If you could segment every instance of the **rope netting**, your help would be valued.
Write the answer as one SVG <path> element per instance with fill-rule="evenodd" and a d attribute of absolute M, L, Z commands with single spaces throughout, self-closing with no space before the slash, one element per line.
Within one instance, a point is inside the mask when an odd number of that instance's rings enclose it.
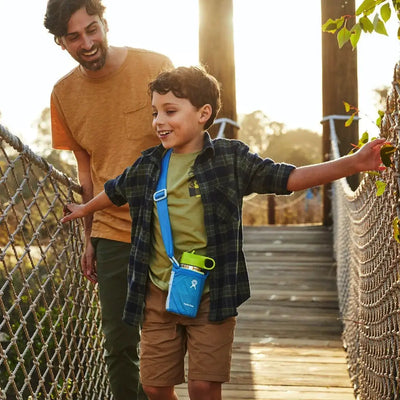
<path fill-rule="evenodd" d="M 101 332 L 100 310 L 96 288 L 80 274 L 80 257 L 83 247 L 83 230 L 80 221 L 63 226 L 59 221 L 65 202 L 80 200 L 80 187 L 33 152 L 0 124 L 0 313 L 0 400 L 57 399 L 111 399 L 103 355 L 103 336 Z"/>
<path fill-rule="evenodd" d="M 333 184 L 333 206 L 335 249 L 337 264 L 337 279 L 340 311 L 344 326 L 343 339 L 347 352 L 349 371 L 357 398 L 364 400 L 388 400 L 399 399 L 400 367 L 400 246 L 395 237 L 394 224 L 400 215 L 399 191 L 399 152 L 394 153 L 394 168 L 389 168 L 380 175 L 366 174 L 355 192 L 350 189 L 345 178 Z M 387 108 L 381 124 L 381 136 L 386 137 L 395 147 L 399 146 L 400 65 L 396 65 L 393 86 L 387 98 Z M 330 119 L 333 157 L 339 157 L 333 119 Z M 386 186 L 383 195 L 377 195 L 377 181 L 383 182 Z"/>

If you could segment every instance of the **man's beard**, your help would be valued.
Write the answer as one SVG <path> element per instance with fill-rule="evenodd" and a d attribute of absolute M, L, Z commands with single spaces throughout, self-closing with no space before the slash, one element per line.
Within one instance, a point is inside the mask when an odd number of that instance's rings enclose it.
<path fill-rule="evenodd" d="M 107 42 L 103 42 L 98 46 L 98 50 L 100 53 L 100 57 L 95 60 L 91 61 L 87 61 L 83 59 L 78 55 L 77 60 L 86 70 L 93 71 L 97 71 L 103 68 L 105 64 L 107 55 L 107 46 L 108 48 Z"/>

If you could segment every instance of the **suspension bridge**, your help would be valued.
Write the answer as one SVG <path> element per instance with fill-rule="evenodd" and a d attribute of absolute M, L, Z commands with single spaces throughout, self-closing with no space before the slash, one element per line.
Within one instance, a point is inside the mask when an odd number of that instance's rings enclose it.
<path fill-rule="evenodd" d="M 396 150 L 392 165 L 379 175 L 365 174 L 357 190 L 352 192 L 343 178 L 332 185 L 333 230 L 321 226 L 245 228 L 245 248 L 252 288 L 252 298 L 239 309 L 238 326 L 234 345 L 231 382 L 223 386 L 224 399 L 334 399 L 391 400 L 400 398 L 400 310 L 399 179 L 399 154 Z M 103 357 L 103 340 L 96 287 L 81 276 L 79 262 L 83 246 L 82 226 L 80 220 L 64 226 L 59 222 L 64 204 L 69 201 L 79 201 L 79 186 L 32 151 L 0 124 L 0 313 L 0 400 L 55 399 L 112 400 Z M 398 148 L 399 142 L 399 123 L 400 67 L 396 65 L 392 89 L 387 100 L 387 108 L 381 124 L 381 134 Z M 335 131 L 335 116 L 330 116 L 333 158 L 339 157 Z M 187 398 L 185 384 L 177 388 L 181 399 Z M 383 194 L 377 195 L 377 182 L 385 187 Z"/>

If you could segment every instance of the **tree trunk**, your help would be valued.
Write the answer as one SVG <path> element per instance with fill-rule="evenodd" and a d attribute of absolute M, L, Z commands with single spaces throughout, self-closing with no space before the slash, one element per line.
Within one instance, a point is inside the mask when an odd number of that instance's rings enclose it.
<path fill-rule="evenodd" d="M 199 59 L 201 64 L 205 66 L 208 72 L 215 76 L 221 85 L 222 108 L 217 118 L 228 118 L 237 122 L 236 103 L 235 68 L 234 55 L 233 24 L 233 0 L 199 0 Z M 224 134 L 226 138 L 237 138 L 237 129 L 227 123 Z M 218 130 L 218 126 L 210 128 L 210 132 L 214 137 Z"/>
<path fill-rule="evenodd" d="M 322 32 L 322 72 L 323 116 L 338 115 L 345 115 L 344 101 L 357 108 L 358 106 L 357 51 L 353 50 L 349 41 L 339 50 L 336 34 Z M 321 18 L 322 24 L 326 22 L 329 18 L 335 19 L 344 15 L 355 15 L 355 0 L 340 1 L 334 0 L 321 0 Z M 353 121 L 352 125 L 346 128 L 344 125 L 345 121 L 335 121 L 336 132 L 338 137 L 340 154 L 343 155 L 348 153 L 352 148 L 351 143 L 358 144 L 358 125 L 357 121 Z M 324 226 L 332 223 L 331 215 L 330 185 L 326 185 L 324 188 L 323 206 L 324 204 L 323 219 Z M 330 135 L 329 122 L 324 122 L 323 127 L 323 160 L 329 159 L 330 147 Z M 348 182 L 354 191 L 359 184 L 359 176 L 355 175 L 348 178 Z M 354 21 L 350 21 L 349 30 Z"/>

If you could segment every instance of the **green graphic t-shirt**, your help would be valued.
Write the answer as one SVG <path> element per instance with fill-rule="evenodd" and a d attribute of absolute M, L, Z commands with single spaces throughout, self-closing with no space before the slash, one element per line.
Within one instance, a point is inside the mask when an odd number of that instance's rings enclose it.
<path fill-rule="evenodd" d="M 195 250 L 196 254 L 206 255 L 207 240 L 204 223 L 204 210 L 198 185 L 193 173 L 193 165 L 196 158 L 199 153 L 185 154 L 180 154 L 172 153 L 169 165 L 167 179 L 167 185 L 168 207 L 174 244 L 174 251 L 175 257 L 178 261 L 184 251 L 191 251 Z M 172 266 L 166 252 L 162 238 L 161 233 L 156 204 L 154 202 L 153 213 L 153 226 L 152 249 L 150 260 L 150 277 L 153 283 L 161 289 L 167 291 Z M 205 291 L 208 291 L 208 286 L 206 281 Z"/>

